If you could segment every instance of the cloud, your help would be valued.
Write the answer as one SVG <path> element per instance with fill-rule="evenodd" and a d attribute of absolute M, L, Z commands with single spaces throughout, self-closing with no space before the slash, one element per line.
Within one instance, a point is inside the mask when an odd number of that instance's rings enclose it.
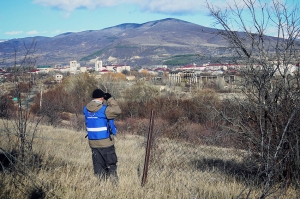
<path fill-rule="evenodd" d="M 58 34 L 62 32 L 61 30 L 56 30 L 52 33 L 54 34 Z"/>
<path fill-rule="evenodd" d="M 69 13 L 76 9 L 82 9 L 80 8 L 89 9 L 94 9 L 104 7 L 108 7 L 124 5 L 124 6 L 129 5 L 135 5 L 139 7 L 142 11 L 147 12 L 159 13 L 172 14 L 192 14 L 196 12 L 207 12 L 206 0 L 32 0 L 34 4 L 39 4 L 45 6 L 51 7 L 68 12 Z M 208 3 L 219 8 L 223 8 L 236 5 L 240 8 L 245 7 L 245 3 L 243 1 L 229 0 L 208 0 Z M 271 2 L 271 0 L 262 0 L 262 2 Z"/>
<path fill-rule="evenodd" d="M 144 11 L 150 12 L 154 12 L 170 14 L 191 14 L 195 12 L 202 11 L 206 10 L 205 3 L 205 1 L 197 0 L 151 0 L 153 1 L 147 2 L 143 1 L 139 3 L 141 7 Z"/>
<path fill-rule="evenodd" d="M 109 7 L 128 4 L 132 5 L 136 5 L 140 7 L 140 9 L 146 12 L 166 13 L 171 14 L 190 13 L 198 11 L 202 11 L 206 9 L 204 0 L 33 0 L 34 3 L 55 8 L 69 12 L 73 11 L 73 10 L 82 8 L 89 9 L 94 9 L 104 7 Z M 221 2 L 223 1 L 218 0 Z"/>
<path fill-rule="evenodd" d="M 127 3 L 131 1 L 132 0 L 119 0 L 121 1 L 115 0 L 33 0 L 33 3 L 40 4 L 44 6 L 47 6 L 55 8 L 69 12 L 79 8 L 94 9 L 98 7 L 108 7 L 122 4 L 123 3 Z"/>
<path fill-rule="evenodd" d="M 26 32 L 27 35 L 34 35 L 39 34 L 39 32 L 35 30 L 30 31 Z"/>
<path fill-rule="evenodd" d="M 5 32 L 5 34 L 10 35 L 16 35 L 21 34 L 24 32 L 22 31 L 13 31 L 9 32 Z"/>

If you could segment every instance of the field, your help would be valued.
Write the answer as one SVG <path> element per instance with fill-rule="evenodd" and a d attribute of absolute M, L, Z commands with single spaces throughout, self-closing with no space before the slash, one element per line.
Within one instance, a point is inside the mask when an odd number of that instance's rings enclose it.
<path fill-rule="evenodd" d="M 145 137 L 127 133 L 120 133 L 116 138 L 116 149 L 119 161 L 118 165 L 119 185 L 116 187 L 109 181 L 102 182 L 93 175 L 93 171 L 91 157 L 91 153 L 84 131 L 78 132 L 71 130 L 41 125 L 34 141 L 33 148 L 34 152 L 40 157 L 40 166 L 32 170 L 24 169 L 21 175 L 6 171 L 0 173 L 0 183 L 1 189 L 0 194 L 0 198 L 47 198 L 80 199 L 84 198 L 88 199 L 99 198 L 239 198 L 246 198 L 247 191 L 240 194 L 245 188 L 245 183 L 232 175 L 222 172 L 222 169 L 216 164 L 217 160 L 225 162 L 233 162 L 238 163 L 241 161 L 240 154 L 245 152 L 228 149 L 206 146 L 192 146 L 186 143 L 181 143 L 164 138 L 156 141 L 150 161 L 149 170 L 146 184 L 142 188 L 141 183 L 145 152 Z M 4 149 L 9 148 L 9 145 L 1 127 L 0 147 Z M 253 188 L 248 198 L 258 198 L 259 188 Z M 287 191 L 289 198 L 297 198 L 296 191 L 291 189 Z M 215 164 L 209 164 L 208 160 L 215 160 Z"/>

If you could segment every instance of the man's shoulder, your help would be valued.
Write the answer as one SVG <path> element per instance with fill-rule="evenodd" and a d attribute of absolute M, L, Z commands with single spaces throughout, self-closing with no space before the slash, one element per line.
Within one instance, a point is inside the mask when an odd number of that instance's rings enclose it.
<path fill-rule="evenodd" d="M 87 110 L 91 112 L 95 112 L 99 111 L 102 107 L 103 105 L 94 101 L 89 102 L 86 106 L 85 106 Z"/>

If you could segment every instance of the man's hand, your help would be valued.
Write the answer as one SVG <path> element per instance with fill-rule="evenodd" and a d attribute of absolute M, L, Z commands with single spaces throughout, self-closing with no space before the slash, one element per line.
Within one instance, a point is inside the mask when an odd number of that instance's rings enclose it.
<path fill-rule="evenodd" d="M 105 100 L 109 100 L 107 99 L 111 98 L 111 94 L 109 93 L 105 93 L 104 98 Z"/>

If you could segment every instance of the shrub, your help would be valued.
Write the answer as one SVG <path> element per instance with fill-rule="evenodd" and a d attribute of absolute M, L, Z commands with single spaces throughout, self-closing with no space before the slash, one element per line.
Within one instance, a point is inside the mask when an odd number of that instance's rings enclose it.
<path fill-rule="evenodd" d="M 11 117 L 13 113 L 15 108 L 14 107 L 14 103 L 12 99 L 12 98 L 9 97 L 9 95 L 4 95 L 0 97 L 1 101 L 0 102 L 0 118 L 9 118 Z"/>

